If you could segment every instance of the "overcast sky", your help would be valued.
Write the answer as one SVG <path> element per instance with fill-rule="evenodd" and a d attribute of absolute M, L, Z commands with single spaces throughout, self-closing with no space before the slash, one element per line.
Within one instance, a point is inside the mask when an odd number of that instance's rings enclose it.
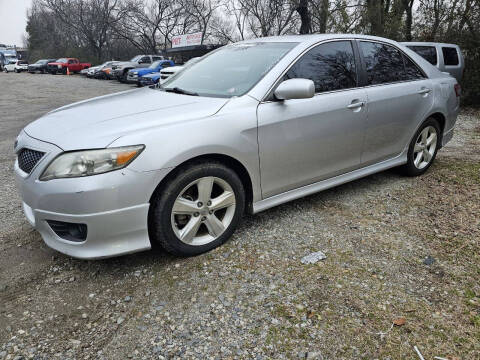
<path fill-rule="evenodd" d="M 0 43 L 11 45 L 23 46 L 22 37 L 25 33 L 26 19 L 26 13 L 27 9 L 30 5 L 32 0 L 0 0 Z"/>

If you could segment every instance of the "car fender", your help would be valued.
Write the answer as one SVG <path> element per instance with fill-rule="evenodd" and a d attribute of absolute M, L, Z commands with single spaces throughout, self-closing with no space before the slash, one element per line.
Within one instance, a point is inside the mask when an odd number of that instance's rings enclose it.
<path fill-rule="evenodd" d="M 135 171 L 152 171 L 162 169 L 173 169 L 187 161 L 204 155 L 221 155 L 231 157 L 243 165 L 250 177 L 253 191 L 254 201 L 261 200 L 259 161 L 258 154 L 256 105 L 243 108 L 242 112 L 232 112 L 221 113 L 203 118 L 185 121 L 155 128 L 146 129 L 120 137 L 111 143 L 109 147 L 125 146 L 137 144 L 145 144 L 146 148 L 139 157 L 130 164 L 128 168 Z"/>

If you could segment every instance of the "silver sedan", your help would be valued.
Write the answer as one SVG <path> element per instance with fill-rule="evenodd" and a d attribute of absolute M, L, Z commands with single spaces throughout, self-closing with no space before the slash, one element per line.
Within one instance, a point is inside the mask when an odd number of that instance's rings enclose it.
<path fill-rule="evenodd" d="M 15 173 L 26 217 L 51 248 L 78 258 L 99 258 L 147 250 L 155 243 L 174 254 L 184 256 L 199 254 L 219 246 L 231 237 L 244 212 L 256 213 L 272 207 L 388 168 L 399 167 L 409 176 L 423 174 L 434 161 L 437 151 L 451 139 L 459 107 L 460 88 L 455 79 L 441 72 L 411 50 L 391 40 L 375 37 L 351 35 L 309 35 L 265 38 L 245 41 L 220 48 L 172 77 L 161 86 L 117 93 L 69 105 L 51 112 L 28 125 L 19 135 L 15 145 L 16 154 Z"/>

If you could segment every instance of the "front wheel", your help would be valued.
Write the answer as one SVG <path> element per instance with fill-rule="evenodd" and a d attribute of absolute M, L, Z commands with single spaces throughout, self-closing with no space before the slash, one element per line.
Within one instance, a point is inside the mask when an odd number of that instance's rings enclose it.
<path fill-rule="evenodd" d="M 438 121 L 433 118 L 428 118 L 420 127 L 412 139 L 409 148 L 407 156 L 407 163 L 402 168 L 404 173 L 409 176 L 418 176 L 423 174 L 431 165 L 436 157 L 437 151 L 440 145 L 441 136 L 440 127 Z"/>
<path fill-rule="evenodd" d="M 166 251 L 179 256 L 191 256 L 200 254 L 220 246 L 230 238 L 238 224 L 244 211 L 245 203 L 245 193 L 241 180 L 234 171 L 220 163 L 214 162 L 194 164 L 181 169 L 162 188 L 157 190 L 152 199 L 149 215 L 149 234 L 152 241 L 161 245 Z"/>

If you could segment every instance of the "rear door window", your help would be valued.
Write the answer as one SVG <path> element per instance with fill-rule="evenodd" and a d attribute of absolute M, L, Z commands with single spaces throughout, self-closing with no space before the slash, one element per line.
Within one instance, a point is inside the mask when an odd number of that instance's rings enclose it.
<path fill-rule="evenodd" d="M 357 73 L 353 49 L 350 41 L 335 41 L 319 45 L 309 51 L 298 60 L 287 72 L 284 79 L 303 78 L 312 80 L 315 85 L 315 93 L 353 88 L 357 86 Z"/>
<path fill-rule="evenodd" d="M 437 65 L 437 52 L 435 47 L 431 46 L 407 46 L 407 47 L 415 52 L 426 60 L 433 65 Z"/>
<path fill-rule="evenodd" d="M 360 49 L 364 59 L 367 75 L 367 81 L 368 85 L 373 85 L 378 84 L 389 83 L 406 80 L 405 69 L 404 64 L 403 55 L 400 51 L 393 47 L 385 44 L 365 41 L 360 41 Z"/>
<path fill-rule="evenodd" d="M 442 47 L 442 52 L 444 59 L 444 65 L 447 65 L 454 66 L 459 64 L 459 60 L 458 56 L 457 49 L 453 47 Z"/>

